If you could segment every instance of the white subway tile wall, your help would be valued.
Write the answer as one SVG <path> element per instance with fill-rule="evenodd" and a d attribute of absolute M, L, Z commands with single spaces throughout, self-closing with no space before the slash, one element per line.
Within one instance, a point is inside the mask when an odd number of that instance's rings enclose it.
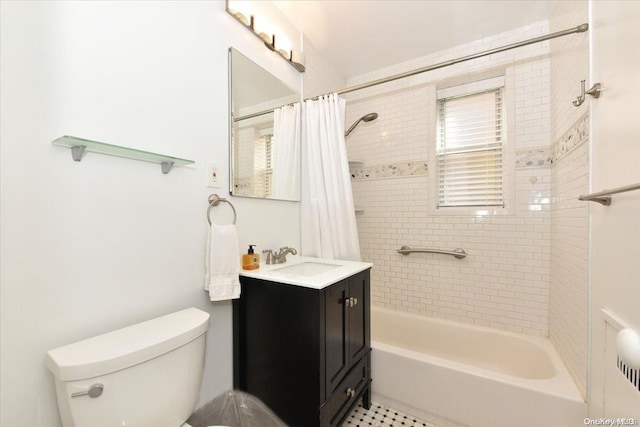
<path fill-rule="evenodd" d="M 587 89 L 590 85 L 589 76 L 588 32 L 578 36 L 557 38 L 551 42 L 551 87 L 552 135 L 555 162 L 552 170 L 551 255 L 549 322 L 549 336 L 572 376 L 582 396 L 586 399 L 587 389 L 588 355 L 588 203 L 577 200 L 577 196 L 589 192 L 588 100 L 577 109 L 571 103 L 580 93 L 580 80 L 587 80 Z M 586 2 L 553 2 L 550 30 L 555 31 L 575 26 L 588 21 L 588 11 Z"/>
<path fill-rule="evenodd" d="M 588 360 L 587 355 L 588 339 L 588 203 L 577 200 L 577 195 L 588 193 L 589 177 L 588 173 L 589 155 L 587 143 L 583 143 L 556 163 L 552 169 L 552 175 L 554 202 L 552 206 L 551 247 L 551 270 L 549 319 L 550 325 L 549 336 L 565 363 L 584 398 L 586 391 Z"/>
<path fill-rule="evenodd" d="M 364 209 L 357 216 L 362 258 L 375 264 L 372 274 L 372 298 L 373 304 L 406 311 L 536 335 L 547 335 L 550 262 L 550 229 L 551 171 L 548 164 L 535 168 L 519 168 L 510 176 L 515 205 L 498 215 L 474 215 L 467 213 L 452 215 L 430 214 L 429 186 L 434 185 L 435 164 L 430 161 L 426 177 L 423 170 L 413 176 L 352 180 L 355 204 Z M 352 93 L 347 96 L 347 125 L 370 111 L 380 113 L 376 121 L 361 124 L 346 141 L 350 159 L 364 161 L 364 168 L 403 162 L 425 162 L 435 141 L 435 89 L 498 75 L 506 75 L 511 98 L 508 143 L 512 151 L 543 148 L 548 150 L 550 143 L 550 76 L 549 43 L 542 43 Z M 350 80 L 350 85 L 420 67 L 547 33 L 549 24 L 542 22 L 518 30 L 488 38 Z M 437 254 L 414 254 L 403 256 L 395 252 L 403 245 L 451 250 L 459 246 L 470 253 L 464 260 Z M 515 165 L 515 155 L 509 159 Z"/>
<path fill-rule="evenodd" d="M 375 262 L 372 272 L 372 304 L 438 317 L 538 335 L 547 335 L 550 223 L 548 205 L 537 204 L 538 195 L 550 192 L 550 169 L 542 169 L 517 171 L 518 201 L 517 214 L 512 216 L 427 216 L 429 177 L 424 176 L 368 181 L 352 181 L 356 203 L 365 210 L 357 216 L 363 260 Z M 460 246 L 469 252 L 469 256 L 462 260 L 439 254 L 413 254 L 405 257 L 395 252 L 403 245 L 418 247 L 453 249 Z M 531 176 L 538 178 L 535 184 L 530 183 Z"/>

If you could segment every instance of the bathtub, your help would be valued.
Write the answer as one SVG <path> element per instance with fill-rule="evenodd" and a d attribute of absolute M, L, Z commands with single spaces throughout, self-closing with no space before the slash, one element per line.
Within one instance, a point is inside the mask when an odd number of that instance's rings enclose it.
<path fill-rule="evenodd" d="M 441 427 L 469 426 L 474 427 L 574 427 L 582 424 L 587 414 L 587 408 L 570 376 L 549 340 L 496 330 L 399 312 L 372 306 L 371 313 L 373 400 L 379 403 L 434 423 Z"/>

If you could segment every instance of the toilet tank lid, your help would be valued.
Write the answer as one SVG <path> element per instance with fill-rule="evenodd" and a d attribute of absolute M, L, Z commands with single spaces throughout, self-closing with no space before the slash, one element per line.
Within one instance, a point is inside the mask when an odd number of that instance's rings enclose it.
<path fill-rule="evenodd" d="M 52 350 L 46 353 L 46 365 L 57 378 L 62 381 L 71 381 L 94 377 L 111 373 L 146 361 L 182 346 L 196 339 L 207 331 L 208 327 L 209 314 L 196 308 L 189 308 L 177 312 L 107 333 Z"/>

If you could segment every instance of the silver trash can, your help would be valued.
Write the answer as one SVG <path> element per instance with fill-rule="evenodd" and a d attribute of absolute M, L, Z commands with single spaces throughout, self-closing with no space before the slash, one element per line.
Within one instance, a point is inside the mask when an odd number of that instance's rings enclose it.
<path fill-rule="evenodd" d="M 247 393 L 235 390 L 231 390 L 224 393 L 205 405 L 194 413 L 186 422 L 193 427 L 227 426 L 230 427 L 288 427 L 268 407 L 257 398 Z"/>

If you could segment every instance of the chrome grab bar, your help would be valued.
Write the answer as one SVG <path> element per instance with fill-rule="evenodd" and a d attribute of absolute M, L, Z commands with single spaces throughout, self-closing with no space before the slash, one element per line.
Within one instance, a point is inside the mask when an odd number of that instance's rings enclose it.
<path fill-rule="evenodd" d="M 617 194 L 630 191 L 639 190 L 640 188 L 640 183 L 636 183 L 638 184 L 633 184 L 616 188 L 611 190 L 606 190 L 599 192 L 582 195 L 577 198 L 582 201 L 593 201 L 601 204 L 607 206 L 611 204 L 611 195 Z"/>
<path fill-rule="evenodd" d="M 396 252 L 404 255 L 408 255 L 413 252 L 430 253 L 434 253 L 451 255 L 458 259 L 463 259 L 469 254 L 465 250 L 461 248 L 457 248 L 452 251 L 446 250 L 435 249 L 417 248 L 412 248 L 408 246 L 403 246 Z"/>

